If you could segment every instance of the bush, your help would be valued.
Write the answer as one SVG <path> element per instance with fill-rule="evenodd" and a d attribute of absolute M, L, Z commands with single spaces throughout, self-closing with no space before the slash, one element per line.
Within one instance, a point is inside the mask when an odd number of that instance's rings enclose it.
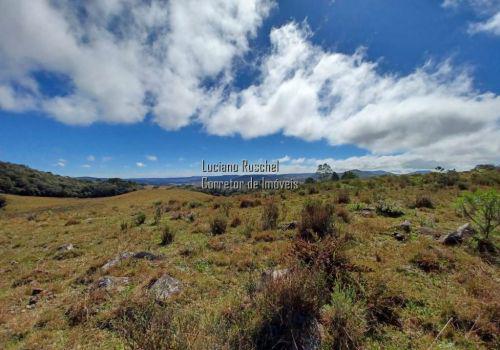
<path fill-rule="evenodd" d="M 261 205 L 261 201 L 257 199 L 258 200 L 253 200 L 246 198 L 245 198 L 240 201 L 240 208 L 252 208 Z"/>
<path fill-rule="evenodd" d="M 146 219 L 146 215 L 142 212 L 140 212 L 136 214 L 133 221 L 135 226 L 139 226 L 145 223 Z"/>
<path fill-rule="evenodd" d="M 262 214 L 261 218 L 262 228 L 263 230 L 267 230 L 276 229 L 279 216 L 279 210 L 278 206 L 273 200 L 266 202 L 262 209 Z"/>
<path fill-rule="evenodd" d="M 121 221 L 120 227 L 121 231 L 126 231 L 128 228 L 128 223 L 123 221 L 122 223 Z"/>
<path fill-rule="evenodd" d="M 6 206 L 7 202 L 6 198 L 4 197 L 6 196 L 1 196 L 0 194 L 0 209 Z"/>
<path fill-rule="evenodd" d="M 341 207 L 337 209 L 336 210 L 336 216 L 342 219 L 344 223 L 350 223 L 351 220 L 349 212 L 345 209 Z"/>
<path fill-rule="evenodd" d="M 161 235 L 161 240 L 160 245 L 165 246 L 170 244 L 173 242 L 175 235 L 170 227 L 171 226 L 165 225 L 162 230 Z"/>
<path fill-rule="evenodd" d="M 192 201 L 188 203 L 188 207 L 192 209 L 197 208 L 202 206 L 202 203 L 198 201 Z"/>
<path fill-rule="evenodd" d="M 215 216 L 210 222 L 210 228 L 212 235 L 217 235 L 224 234 L 226 230 L 227 226 L 227 221 L 225 217 L 219 216 Z"/>
<path fill-rule="evenodd" d="M 305 184 L 310 184 L 315 183 L 315 182 L 314 178 L 310 177 L 309 177 L 305 179 Z"/>
<path fill-rule="evenodd" d="M 473 223 L 479 230 L 485 240 L 489 240 L 489 237 L 492 232 L 495 232 L 500 223 L 500 197 L 498 191 L 494 189 L 484 191 L 480 189 L 474 193 L 464 193 L 457 201 L 456 206 L 462 214 L 473 222 Z"/>
<path fill-rule="evenodd" d="M 395 218 L 404 215 L 404 212 L 396 203 L 382 200 L 377 203 L 376 207 L 376 211 L 378 214 L 383 216 Z"/>
<path fill-rule="evenodd" d="M 318 242 L 309 242 L 299 238 L 294 240 L 292 252 L 292 257 L 301 264 L 299 265 L 306 267 L 312 271 L 318 271 L 324 274 L 329 286 L 333 286 L 334 283 L 341 282 L 350 282 L 349 272 L 353 269 L 345 252 L 345 244 L 346 242 L 335 237 L 329 236 Z"/>
<path fill-rule="evenodd" d="M 434 208 L 434 206 L 432 201 L 428 196 L 422 195 L 418 195 L 415 202 L 415 207 L 418 208 L 430 208 L 430 209 Z"/>
<path fill-rule="evenodd" d="M 340 190 L 337 196 L 337 203 L 340 204 L 347 204 L 350 202 L 350 198 L 349 193 L 347 190 Z"/>
<path fill-rule="evenodd" d="M 299 236 L 304 239 L 309 240 L 313 240 L 318 238 L 322 238 L 333 233 L 334 232 L 333 225 L 333 207 L 327 204 L 323 204 L 318 201 L 306 201 L 301 213 L 301 218 L 298 227 Z"/>
<path fill-rule="evenodd" d="M 307 189 L 307 193 L 310 195 L 314 194 L 318 194 L 319 192 L 317 188 L 312 186 Z"/>
<path fill-rule="evenodd" d="M 257 312 L 257 325 L 252 337 L 253 349 L 274 349 L 278 350 L 293 349 L 306 349 L 311 342 L 320 338 L 316 322 L 320 315 L 320 309 L 327 297 L 324 281 L 321 275 L 304 270 L 298 270 L 289 273 L 282 277 L 273 279 L 266 284 L 263 291 L 257 296 L 255 308 Z"/>
<path fill-rule="evenodd" d="M 355 173 L 351 171 L 347 171 L 342 174 L 341 179 L 344 180 L 357 179 L 358 177 L 359 176 Z"/>
<path fill-rule="evenodd" d="M 356 301 L 354 291 L 349 288 L 342 289 L 338 284 L 331 295 L 331 301 L 329 305 L 324 306 L 321 312 L 321 322 L 325 330 L 325 337 L 324 342 L 325 348 L 342 350 L 357 349 L 360 347 L 363 336 L 367 329 L 366 310 L 364 303 Z"/>

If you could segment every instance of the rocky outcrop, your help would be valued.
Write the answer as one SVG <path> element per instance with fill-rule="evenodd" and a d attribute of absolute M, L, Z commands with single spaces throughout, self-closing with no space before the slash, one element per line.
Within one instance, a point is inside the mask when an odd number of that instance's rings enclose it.
<path fill-rule="evenodd" d="M 471 223 L 466 223 L 458 228 L 458 229 L 450 233 L 444 235 L 438 240 L 442 243 L 446 245 L 454 245 L 462 243 L 464 240 L 474 235 L 475 231 L 470 224 Z"/>
<path fill-rule="evenodd" d="M 162 258 L 162 256 L 153 254 L 153 253 L 142 251 L 144 252 L 123 252 L 119 254 L 115 257 L 104 264 L 101 268 L 103 272 L 106 272 L 123 261 L 129 259 L 142 259 L 154 261 L 152 260 L 158 260 Z"/>

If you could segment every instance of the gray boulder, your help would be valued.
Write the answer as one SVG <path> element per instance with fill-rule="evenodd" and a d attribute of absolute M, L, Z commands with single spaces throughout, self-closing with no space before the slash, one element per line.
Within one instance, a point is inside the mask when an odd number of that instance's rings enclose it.
<path fill-rule="evenodd" d="M 96 290 L 97 289 L 101 289 L 110 290 L 117 289 L 119 290 L 130 283 L 130 279 L 127 277 L 122 277 L 104 276 L 97 281 L 95 285 Z"/>
<path fill-rule="evenodd" d="M 149 288 L 149 291 L 154 297 L 157 301 L 163 301 L 167 299 L 172 295 L 181 291 L 182 286 L 180 281 L 166 274 L 165 274 L 152 283 Z"/>
<path fill-rule="evenodd" d="M 132 258 L 137 259 L 141 259 L 153 261 L 154 260 L 158 260 L 162 258 L 162 256 L 153 254 L 153 253 L 143 251 L 141 252 L 123 252 L 119 254 L 115 257 L 104 264 L 101 268 L 103 272 L 106 272 L 123 261 L 124 260 L 130 259 Z"/>
<path fill-rule="evenodd" d="M 475 234 L 475 230 L 471 227 L 470 223 L 466 223 L 458 228 L 457 230 L 447 234 L 443 236 L 439 239 L 440 242 L 446 245 L 454 245 L 462 243 L 464 240 L 474 235 Z"/>

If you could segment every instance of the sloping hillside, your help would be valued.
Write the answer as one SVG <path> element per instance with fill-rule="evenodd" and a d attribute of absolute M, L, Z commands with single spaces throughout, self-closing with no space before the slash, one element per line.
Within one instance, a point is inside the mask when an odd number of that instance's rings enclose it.
<path fill-rule="evenodd" d="M 0 162 L 0 193 L 35 196 L 60 197 L 74 197 L 85 198 L 111 196 L 125 193 L 139 189 L 138 185 L 130 181 L 126 181 L 119 179 L 113 179 L 90 181 L 55 175 L 49 172 L 44 172 L 32 169 L 23 165 L 19 165 L 5 162 Z"/>

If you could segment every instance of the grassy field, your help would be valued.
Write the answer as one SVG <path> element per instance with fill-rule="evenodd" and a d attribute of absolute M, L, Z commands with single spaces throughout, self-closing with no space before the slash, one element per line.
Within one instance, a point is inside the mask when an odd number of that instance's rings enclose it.
<path fill-rule="evenodd" d="M 491 349 L 499 347 L 500 283 L 496 256 L 480 254 L 472 238 L 456 246 L 443 245 L 435 237 L 455 230 L 469 221 L 457 213 L 454 204 L 462 192 L 498 188 L 498 171 L 486 174 L 460 173 L 453 183 L 441 182 L 435 175 L 391 177 L 305 185 L 298 190 L 219 197 L 177 188 L 150 188 L 114 197 L 93 199 L 64 199 L 6 195 L 7 205 L 0 213 L 0 349 L 121 349 L 126 347 L 216 349 L 273 348 L 257 339 L 286 333 L 286 321 L 275 322 L 275 312 L 279 316 L 311 315 L 311 320 L 293 322 L 297 334 L 304 335 L 303 323 L 315 328 L 317 343 L 308 348 L 415 349 Z M 333 206 L 333 237 L 309 243 L 303 249 L 297 246 L 298 230 L 293 222 L 303 220 L 303 206 L 312 199 Z M 329 253 L 328 268 L 322 267 L 320 275 L 329 283 L 327 301 L 323 301 L 320 291 L 312 297 L 307 296 L 318 284 L 311 278 L 320 270 L 304 266 L 304 254 L 321 259 L 316 250 Z M 166 274 L 180 281 L 180 290 L 161 303 L 149 304 L 151 283 Z M 101 266 L 122 252 L 151 252 L 159 259 L 128 258 L 105 271 Z M 401 209 L 401 216 L 392 218 L 374 210 L 381 200 Z M 96 283 L 104 276 L 127 277 L 126 282 L 100 289 Z M 278 270 L 293 276 L 274 279 L 263 287 L 262 272 Z M 214 236 L 214 217 L 228 222 L 225 232 Z M 170 244 L 161 244 L 166 225 L 174 238 Z M 415 208 L 417 199 L 423 197 L 431 204 Z M 409 233 L 397 226 L 406 220 L 411 223 Z M 304 340 L 295 339 L 298 348 L 306 348 Z M 274 348 L 295 348 L 281 344 Z M 141 213 L 145 214 L 145 222 L 141 224 Z"/>

